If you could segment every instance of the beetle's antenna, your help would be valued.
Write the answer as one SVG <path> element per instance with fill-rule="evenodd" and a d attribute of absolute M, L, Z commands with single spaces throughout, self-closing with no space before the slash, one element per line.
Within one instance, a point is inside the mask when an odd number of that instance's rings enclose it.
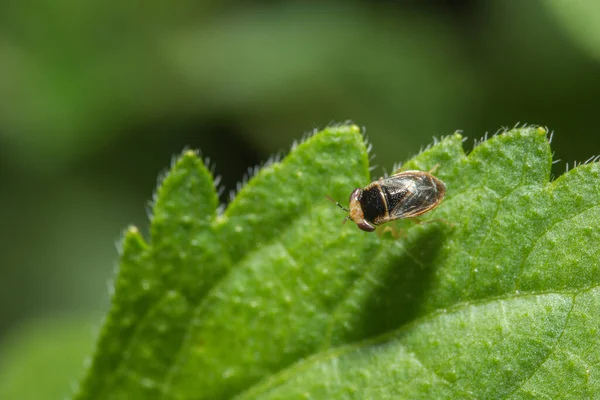
<path fill-rule="evenodd" d="M 350 212 L 348 211 L 350 210 L 344 207 L 338 202 L 329 196 L 327 194 L 325 197 L 330 201 L 335 204 L 339 207 L 346 212 Z"/>

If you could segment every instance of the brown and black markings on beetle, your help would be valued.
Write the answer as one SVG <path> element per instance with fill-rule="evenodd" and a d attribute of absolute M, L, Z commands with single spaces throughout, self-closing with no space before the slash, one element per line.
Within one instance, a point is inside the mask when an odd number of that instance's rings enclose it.
<path fill-rule="evenodd" d="M 377 225 L 403 218 L 413 218 L 421 215 L 437 207 L 442 201 L 446 192 L 446 185 L 428 172 L 408 170 L 375 181 L 363 188 L 357 188 L 350 194 L 349 208 L 345 208 L 339 203 L 329 197 L 327 198 L 349 213 L 347 219 L 352 220 L 362 230 L 369 232 L 375 231 Z"/>

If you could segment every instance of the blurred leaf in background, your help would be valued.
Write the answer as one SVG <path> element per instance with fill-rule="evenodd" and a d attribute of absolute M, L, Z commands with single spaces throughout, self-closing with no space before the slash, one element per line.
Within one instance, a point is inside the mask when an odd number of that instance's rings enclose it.
<path fill-rule="evenodd" d="M 600 100 L 600 72 L 593 2 L 473 0 L 434 2 L 305 1 L 237 2 L 190 1 L 133 3 L 113 0 L 100 3 L 19 1 L 0 1 L 0 274 L 0 339 L 25 320 L 54 313 L 93 313 L 107 309 L 107 286 L 116 258 L 115 243 L 122 228 L 130 223 L 147 227 L 144 208 L 157 176 L 172 156 L 188 145 L 211 157 L 226 189 L 233 189 L 248 167 L 265 160 L 271 154 L 284 149 L 307 130 L 350 118 L 364 127 L 378 152 L 375 163 L 389 170 L 394 163 L 416 152 L 434 137 L 461 129 L 471 138 L 520 121 L 550 126 L 557 131 L 553 147 L 563 162 L 554 166 L 554 174 L 562 173 L 565 161 L 584 160 L 600 151 L 600 138 L 594 132 Z"/>
<path fill-rule="evenodd" d="M 568 32 L 573 40 L 579 44 L 592 55 L 600 59 L 600 3 L 596 1 L 592 0 L 563 1 L 559 0 L 545 0 L 547 6 L 557 20 L 560 26 Z"/>
<path fill-rule="evenodd" d="M 0 398 L 7 400 L 62 399 L 71 392 L 77 383 L 77 378 L 81 373 L 84 358 L 88 357 L 93 348 L 93 341 L 92 328 L 99 325 L 98 320 L 90 315 L 82 317 L 72 316 L 68 317 L 56 315 L 25 324 L 8 335 L 0 346 Z"/>

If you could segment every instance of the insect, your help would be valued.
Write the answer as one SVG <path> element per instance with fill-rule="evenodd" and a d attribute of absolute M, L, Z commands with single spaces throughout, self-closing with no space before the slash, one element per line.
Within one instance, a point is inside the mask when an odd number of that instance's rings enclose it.
<path fill-rule="evenodd" d="M 407 170 L 375 181 L 363 188 L 357 188 L 351 193 L 349 201 L 349 208 L 345 208 L 338 202 L 328 197 L 333 202 L 349 214 L 346 218 L 353 221 L 363 231 L 371 232 L 375 230 L 375 226 L 399 219 L 417 217 L 437 207 L 442 201 L 445 195 L 446 187 L 444 183 L 429 173 L 415 170 Z"/>

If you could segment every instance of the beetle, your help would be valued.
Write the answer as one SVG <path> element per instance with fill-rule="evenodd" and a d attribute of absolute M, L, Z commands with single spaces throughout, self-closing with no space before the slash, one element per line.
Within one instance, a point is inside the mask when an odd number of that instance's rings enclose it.
<path fill-rule="evenodd" d="M 446 192 L 446 186 L 443 182 L 427 172 L 415 170 L 407 170 L 375 181 L 363 188 L 357 188 L 352 191 L 349 201 L 349 208 L 345 208 L 338 202 L 328 197 L 327 198 L 349 214 L 346 218 L 351 220 L 363 231 L 371 232 L 375 230 L 375 226 L 399 219 L 417 217 L 437 207 L 442 201 Z"/>

